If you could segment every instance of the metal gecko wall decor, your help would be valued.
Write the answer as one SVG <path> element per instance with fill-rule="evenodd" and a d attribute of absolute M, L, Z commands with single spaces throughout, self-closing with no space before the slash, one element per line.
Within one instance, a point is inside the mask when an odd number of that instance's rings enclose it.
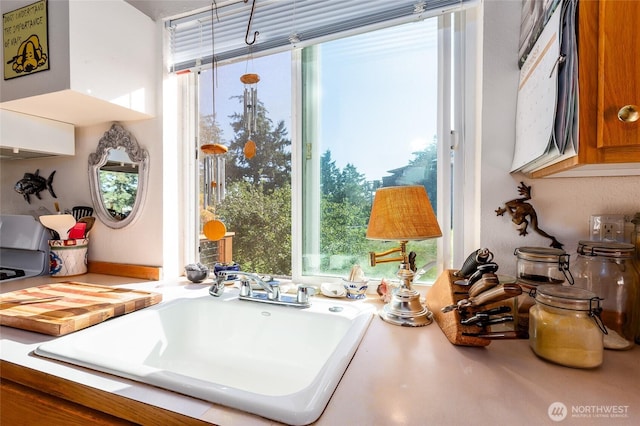
<path fill-rule="evenodd" d="M 523 196 L 509 201 L 505 203 L 505 207 L 500 207 L 495 210 L 497 216 L 502 216 L 507 212 L 511 215 L 513 223 L 519 227 L 519 234 L 524 237 L 529 233 L 527 229 L 529 225 L 538 233 L 544 237 L 552 240 L 550 246 L 555 248 L 562 249 L 563 245 L 554 237 L 539 228 L 538 223 L 538 216 L 533 206 L 526 202 L 531 199 L 531 186 L 528 186 L 521 182 L 518 188 L 518 193 Z"/>

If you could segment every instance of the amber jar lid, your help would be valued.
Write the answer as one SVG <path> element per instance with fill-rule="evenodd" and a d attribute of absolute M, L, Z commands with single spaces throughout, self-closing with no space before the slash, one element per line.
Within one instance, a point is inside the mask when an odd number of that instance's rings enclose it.
<path fill-rule="evenodd" d="M 594 292 L 581 288 L 557 285 L 550 285 L 547 284 L 536 287 L 535 301 L 549 306 L 558 308 L 590 312 L 598 309 L 600 300 Z"/>

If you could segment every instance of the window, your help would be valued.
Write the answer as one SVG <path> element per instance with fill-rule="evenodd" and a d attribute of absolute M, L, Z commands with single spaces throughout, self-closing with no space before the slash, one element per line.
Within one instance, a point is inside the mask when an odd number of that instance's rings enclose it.
<path fill-rule="evenodd" d="M 199 115 L 199 144 L 221 144 L 228 148 L 227 154 L 199 156 L 198 168 L 200 187 L 200 236 L 203 223 L 214 218 L 222 220 L 233 235 L 233 259 L 245 269 L 278 276 L 293 276 L 296 281 L 316 281 L 328 276 L 344 276 L 355 263 L 362 265 L 368 277 L 392 277 L 398 264 L 368 265 L 368 252 L 390 249 L 396 244 L 365 240 L 366 225 L 375 190 L 382 186 L 423 184 L 438 215 L 445 241 L 410 242 L 408 249 L 418 253 L 418 266 L 437 257 L 442 267 L 451 267 L 451 224 L 461 225 L 457 235 L 462 239 L 464 222 L 451 212 L 464 193 L 452 189 L 464 161 L 446 146 L 462 143 L 462 133 L 456 129 L 461 120 L 459 83 L 463 77 L 459 59 L 459 27 L 453 28 L 458 12 L 410 22 L 406 19 L 307 43 L 299 47 L 260 52 L 219 61 L 215 66 L 198 66 L 197 91 Z M 249 135 L 244 121 L 241 74 L 259 73 L 256 131 Z M 244 151 L 248 139 L 256 143 L 257 155 L 251 159 Z M 208 242 L 200 238 L 201 257 Z"/>
<path fill-rule="evenodd" d="M 302 274 L 346 276 L 354 264 L 359 264 L 368 276 L 393 276 L 398 263 L 380 264 L 370 268 L 368 253 L 388 250 L 398 244 L 366 240 L 365 235 L 372 202 L 376 189 L 383 186 L 424 185 L 435 209 L 437 205 L 437 138 L 438 80 L 437 18 L 431 18 L 311 46 L 302 50 L 303 153 L 303 199 Z M 435 260 L 436 247 L 435 240 L 409 244 L 409 249 L 418 253 L 417 262 Z"/>
<path fill-rule="evenodd" d="M 222 144 L 228 148 L 228 153 L 219 155 L 201 155 L 200 182 L 200 233 L 205 222 L 216 218 L 222 220 L 229 231 L 233 233 L 233 260 L 242 265 L 246 270 L 275 275 L 291 276 L 291 113 L 291 55 L 289 51 L 241 62 L 202 71 L 199 76 L 199 107 L 200 113 L 199 144 Z M 257 73 L 260 77 L 257 89 L 257 116 L 256 129 L 249 135 L 244 125 L 243 108 L 243 85 L 239 77 L 247 73 Z M 207 256 L 212 244 L 200 236 L 200 253 L 204 264 L 216 262 L 216 256 Z M 249 159 L 243 150 L 250 139 L 256 144 L 256 155 Z"/>

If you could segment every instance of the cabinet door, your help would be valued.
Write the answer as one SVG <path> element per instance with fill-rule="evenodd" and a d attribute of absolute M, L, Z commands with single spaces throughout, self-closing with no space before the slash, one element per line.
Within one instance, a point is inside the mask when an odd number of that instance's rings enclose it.
<path fill-rule="evenodd" d="M 598 105 L 598 148 L 640 146 L 640 119 L 634 122 L 624 122 L 618 118 L 618 113 L 624 106 L 633 105 L 636 109 L 640 108 L 640 32 L 637 25 L 640 21 L 640 1 L 622 1 L 604 0 L 600 2 L 599 25 L 599 56 L 598 60 L 599 76 Z"/>
<path fill-rule="evenodd" d="M 0 425 L 50 425 L 83 426 L 87 425 L 98 426 L 134 425 L 134 423 L 121 419 L 37 390 L 3 379 L 0 385 Z"/>

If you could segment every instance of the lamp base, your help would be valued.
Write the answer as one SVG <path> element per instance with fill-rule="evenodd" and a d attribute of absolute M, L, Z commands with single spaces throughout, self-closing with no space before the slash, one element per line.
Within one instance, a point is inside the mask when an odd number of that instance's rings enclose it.
<path fill-rule="evenodd" d="M 424 306 L 420 302 L 420 295 L 416 290 L 404 287 L 402 287 L 395 291 L 392 295 L 391 301 L 385 305 L 379 312 L 379 316 L 385 321 L 395 325 L 415 327 L 419 327 L 429 325 L 433 320 L 433 314 Z"/>

